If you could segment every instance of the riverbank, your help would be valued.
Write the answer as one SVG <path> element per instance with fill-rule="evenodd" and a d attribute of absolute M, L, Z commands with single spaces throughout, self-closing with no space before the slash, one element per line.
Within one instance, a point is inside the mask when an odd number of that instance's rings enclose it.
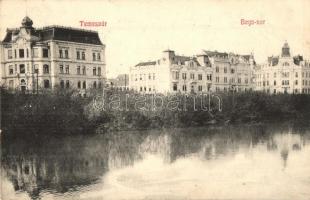
<path fill-rule="evenodd" d="M 107 90 L 103 93 L 102 91 L 89 91 L 89 96 L 85 98 L 79 96 L 75 90 L 65 90 L 57 89 L 52 92 L 45 92 L 38 95 L 29 94 L 13 93 L 1 88 L 1 128 L 4 134 L 14 135 L 15 134 L 29 134 L 33 135 L 46 134 L 90 134 L 95 132 L 101 134 L 112 131 L 133 130 L 165 128 L 206 126 L 245 123 L 251 124 L 268 122 L 295 121 L 306 124 L 310 122 L 310 95 L 297 94 L 293 95 L 283 94 L 271 95 L 259 92 L 235 93 L 221 93 L 209 95 L 197 95 L 193 94 L 187 95 L 142 95 L 132 92 Z"/>

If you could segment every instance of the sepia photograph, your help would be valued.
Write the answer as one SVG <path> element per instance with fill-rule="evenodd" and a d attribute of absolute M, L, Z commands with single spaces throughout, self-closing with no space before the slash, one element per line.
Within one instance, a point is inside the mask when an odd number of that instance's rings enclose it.
<path fill-rule="evenodd" d="M 0 0 L 0 169 L 0 200 L 310 200 L 310 0 L 98 0 Z"/>

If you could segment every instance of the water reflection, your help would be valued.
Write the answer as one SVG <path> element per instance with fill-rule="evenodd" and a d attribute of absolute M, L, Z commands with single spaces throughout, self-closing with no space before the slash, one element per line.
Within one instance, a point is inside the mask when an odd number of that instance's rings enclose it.
<path fill-rule="evenodd" d="M 34 141 L 27 139 L 4 140 L 2 146 L 2 189 L 3 199 L 142 199 L 146 198 L 150 199 L 219 198 L 250 198 L 261 197 L 265 198 L 306 199 L 309 195 L 310 181 L 310 172 L 309 147 L 310 133 L 309 129 L 296 129 L 289 125 L 273 126 L 250 126 L 162 130 L 138 132 L 122 132 L 103 135 L 82 136 L 55 138 L 44 138 Z M 294 183 L 296 188 L 289 187 Z"/>

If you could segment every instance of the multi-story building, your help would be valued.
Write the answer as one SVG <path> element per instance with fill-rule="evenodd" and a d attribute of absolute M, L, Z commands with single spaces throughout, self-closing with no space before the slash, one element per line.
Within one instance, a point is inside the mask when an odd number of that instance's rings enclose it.
<path fill-rule="evenodd" d="M 105 79 L 105 46 L 100 40 L 98 33 L 94 31 L 58 26 L 50 26 L 42 28 L 34 28 L 32 20 L 26 16 L 22 21 L 22 25 L 20 28 L 8 29 L 5 37 L 0 46 L 1 66 L 0 74 L 1 78 L 1 84 L 6 87 L 19 89 L 26 92 L 34 92 L 43 88 L 48 89 L 52 89 L 56 86 L 63 88 L 67 88 L 72 87 L 78 89 L 83 94 L 85 94 L 86 89 L 102 87 Z"/>
<path fill-rule="evenodd" d="M 245 91 L 249 91 L 254 89 L 254 76 L 253 69 L 255 65 L 255 61 L 253 55 L 241 55 L 230 53 L 225 53 L 214 51 L 204 51 L 208 57 L 212 66 L 213 77 L 212 82 L 212 91 L 235 91 L 240 92 Z"/>
<path fill-rule="evenodd" d="M 211 66 L 208 60 L 206 55 L 201 55 L 194 57 L 190 57 L 175 55 L 174 51 L 170 50 L 163 51 L 162 58 L 155 61 L 149 62 L 142 62 L 130 68 L 129 83 L 130 88 L 140 92 L 151 93 L 157 92 L 160 93 L 176 93 L 180 92 L 183 93 L 203 91 L 208 91 L 208 86 L 210 87 L 212 76 Z"/>
<path fill-rule="evenodd" d="M 205 51 L 203 54 L 191 57 L 176 55 L 174 51 L 170 50 L 163 51 L 163 53 L 161 58 L 155 61 L 147 62 L 142 62 L 130 68 L 129 83 L 130 88 L 140 92 L 148 93 L 152 93 L 156 92 L 161 93 L 197 93 L 213 91 L 227 91 L 231 90 L 242 91 L 253 88 L 252 78 L 253 74 L 251 70 L 255 64 L 253 56 L 244 56 L 217 52 Z"/>
<path fill-rule="evenodd" d="M 268 93 L 303 93 L 310 94 L 310 65 L 309 61 L 305 61 L 301 55 L 291 56 L 290 48 L 287 42 L 285 42 L 282 48 L 282 52 L 280 56 L 274 56 L 268 57 L 267 64 L 260 65 L 255 68 L 255 78 L 256 90 L 260 91 L 264 91 Z"/>

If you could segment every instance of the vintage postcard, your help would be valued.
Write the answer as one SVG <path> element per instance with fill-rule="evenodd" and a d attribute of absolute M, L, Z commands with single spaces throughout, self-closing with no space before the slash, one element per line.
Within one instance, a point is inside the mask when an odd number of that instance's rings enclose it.
<path fill-rule="evenodd" d="M 0 200 L 216 200 L 310 200 L 310 0 L 115 0 L 0 0 L 0 81 L 1 125 Z"/>

